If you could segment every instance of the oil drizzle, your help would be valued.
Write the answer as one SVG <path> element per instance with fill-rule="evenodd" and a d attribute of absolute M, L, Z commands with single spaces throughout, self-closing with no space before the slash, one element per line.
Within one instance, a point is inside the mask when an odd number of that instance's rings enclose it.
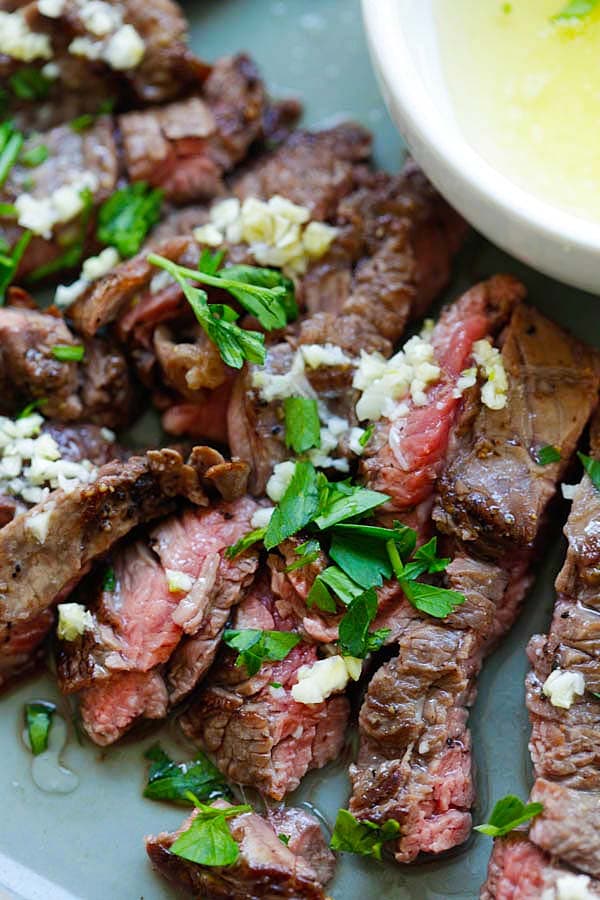
<path fill-rule="evenodd" d="M 79 786 L 79 777 L 73 772 L 61 764 L 60 756 L 66 744 L 68 734 L 65 720 L 55 712 L 49 733 L 47 749 L 38 755 L 32 757 L 31 770 L 33 781 L 39 789 L 47 793 L 66 794 L 73 792 Z M 23 739 L 26 746 L 31 749 L 28 731 L 24 728 Z"/>

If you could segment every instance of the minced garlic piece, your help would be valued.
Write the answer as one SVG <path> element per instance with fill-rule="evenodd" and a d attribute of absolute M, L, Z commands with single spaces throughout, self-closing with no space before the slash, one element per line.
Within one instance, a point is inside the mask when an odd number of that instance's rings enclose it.
<path fill-rule="evenodd" d="M 38 10 L 41 15 L 51 18 L 59 18 L 64 13 L 66 0 L 38 0 Z"/>
<path fill-rule="evenodd" d="M 313 344 L 303 345 L 299 348 L 305 363 L 311 369 L 316 369 L 322 367 L 329 367 L 345 365 L 350 365 L 352 360 L 339 346 L 329 343 L 324 344 Z"/>
<path fill-rule="evenodd" d="M 167 568 L 165 571 L 168 587 L 170 593 L 189 593 L 194 584 L 194 578 L 188 574 L 182 571 L 174 570 Z"/>
<path fill-rule="evenodd" d="M 355 658 L 336 655 L 327 658 L 318 660 L 311 665 L 304 665 L 298 671 L 297 676 L 298 680 L 291 690 L 292 698 L 300 703 L 309 705 L 321 703 L 332 694 L 344 690 L 350 679 L 359 680 L 362 669 L 362 660 Z"/>
<path fill-rule="evenodd" d="M 598 894 L 589 891 L 590 877 L 586 875 L 577 875 L 568 873 L 559 877 L 556 884 L 556 900 L 596 900 Z"/>
<path fill-rule="evenodd" d="M 268 526 L 269 523 L 274 511 L 274 507 L 262 507 L 254 513 L 251 519 L 251 525 L 253 529 L 262 528 Z"/>
<path fill-rule="evenodd" d="M 572 501 L 575 497 L 579 484 L 573 484 L 561 483 L 561 489 L 562 495 L 565 500 Z"/>
<path fill-rule="evenodd" d="M 70 221 L 82 212 L 84 206 L 83 191 L 88 189 L 94 192 L 98 187 L 98 176 L 90 170 L 77 175 L 69 182 L 55 189 L 47 198 L 37 198 L 28 193 L 23 193 L 16 198 L 15 205 L 18 215 L 18 224 L 47 239 L 51 238 L 53 229 L 58 224 L 62 224 Z"/>
<path fill-rule="evenodd" d="M 482 388 L 481 397 L 483 404 L 494 410 L 505 408 L 507 401 L 508 381 L 500 351 L 492 345 L 489 340 L 481 340 L 474 343 L 473 348 L 473 357 L 478 366 L 484 370 L 486 381 Z"/>
<path fill-rule="evenodd" d="M 267 371 L 263 368 L 254 368 L 252 375 L 252 386 L 258 388 L 262 400 L 269 402 L 276 400 L 282 400 L 288 397 L 303 397 L 316 398 L 316 394 L 305 376 L 304 358 L 301 353 L 297 352 L 294 357 L 289 371 L 284 374 L 274 374 Z"/>
<path fill-rule="evenodd" d="M 33 535 L 39 544 L 44 544 L 48 533 L 52 512 L 52 508 L 50 508 L 39 512 L 29 515 L 26 521 L 25 526 L 26 530 Z"/>
<path fill-rule="evenodd" d="M 0 53 L 12 58 L 26 62 L 30 62 L 36 59 L 50 59 L 52 55 L 52 49 L 50 39 L 48 35 L 31 31 L 21 11 L 16 11 L 11 13 L 0 11 Z"/>
<path fill-rule="evenodd" d="M 569 709 L 573 704 L 577 696 L 582 697 L 585 692 L 585 679 L 582 673 L 577 671 L 573 672 L 565 671 L 559 668 L 552 671 L 544 683 L 542 689 L 545 696 L 549 698 L 552 705 L 558 708 Z"/>
<path fill-rule="evenodd" d="M 102 0 L 89 0 L 79 4 L 79 15 L 86 30 L 98 37 L 103 37 L 113 31 L 117 30 L 122 24 L 122 13 L 119 7 L 110 4 Z"/>
<path fill-rule="evenodd" d="M 219 202 L 212 207 L 209 222 L 195 229 L 194 237 L 199 243 L 214 247 L 226 242 L 248 244 L 255 259 L 261 265 L 281 268 L 288 275 L 301 274 L 305 272 L 310 262 L 320 258 L 328 251 L 338 232 L 336 228 L 322 222 L 310 221 L 310 211 L 305 207 L 295 204 L 281 196 L 275 195 L 266 202 L 250 196 L 241 203 L 235 197 Z"/>
<path fill-rule="evenodd" d="M 58 616 L 57 635 L 60 640 L 72 641 L 83 635 L 86 630 L 93 630 L 94 626 L 94 619 L 90 612 L 82 605 L 78 603 L 71 602 L 58 605 Z"/>
<path fill-rule="evenodd" d="M 90 282 L 94 281 L 107 274 L 120 262 L 120 257 L 117 249 L 109 245 L 96 256 L 89 257 L 83 262 L 82 269 L 82 277 L 85 281 Z"/>
<path fill-rule="evenodd" d="M 293 477 L 295 470 L 296 463 L 290 460 L 275 465 L 273 472 L 266 485 L 266 494 L 274 503 L 278 503 L 284 495 Z"/>

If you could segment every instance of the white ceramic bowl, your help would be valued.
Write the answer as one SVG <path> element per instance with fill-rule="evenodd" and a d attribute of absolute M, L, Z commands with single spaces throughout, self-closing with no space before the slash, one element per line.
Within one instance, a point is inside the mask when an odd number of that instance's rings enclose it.
<path fill-rule="evenodd" d="M 439 190 L 476 228 L 509 253 L 550 276 L 596 293 L 600 293 L 600 225 L 587 222 L 538 199 L 515 184 L 478 154 L 468 142 L 456 121 L 445 84 L 438 45 L 432 0 L 362 0 L 363 14 L 371 55 L 390 112 L 414 156 Z"/>

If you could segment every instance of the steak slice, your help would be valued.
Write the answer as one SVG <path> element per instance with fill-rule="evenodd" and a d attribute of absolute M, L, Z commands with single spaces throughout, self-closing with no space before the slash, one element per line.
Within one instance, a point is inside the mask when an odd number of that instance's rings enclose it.
<path fill-rule="evenodd" d="M 515 833 L 494 842 L 494 850 L 489 864 L 487 880 L 481 891 L 480 900 L 559 900 L 570 896 L 589 897 L 600 897 L 600 882 L 574 872 L 557 864 L 549 855 L 543 852 L 523 834 Z"/>
<path fill-rule="evenodd" d="M 398 657 L 384 664 L 371 681 L 360 714 L 361 744 L 357 763 L 351 770 L 353 791 L 349 809 L 359 817 L 381 822 L 396 817 L 402 829 L 395 856 L 399 862 L 412 862 L 421 852 L 438 853 L 464 841 L 470 832 L 473 795 L 470 734 L 467 727 L 468 711 L 476 696 L 476 678 L 487 650 L 512 624 L 532 578 L 531 569 L 547 520 L 548 507 L 596 403 L 600 376 L 597 355 L 536 312 L 517 306 L 512 315 L 501 354 L 509 381 L 506 407 L 495 411 L 469 397 L 451 442 L 450 459 L 439 481 L 442 511 L 438 519 L 450 531 L 445 513 L 446 498 L 459 496 L 471 515 L 468 533 L 456 527 L 443 551 L 454 558 L 446 573 L 446 586 L 463 594 L 467 600 L 451 616 L 435 622 L 415 611 L 408 617 L 402 604 L 387 617 L 398 644 Z M 561 452 L 561 461 L 542 468 L 535 460 L 536 448 L 552 444 Z M 514 520 L 506 513 L 506 527 L 492 531 L 486 520 L 504 510 L 514 510 Z M 519 512 L 514 505 L 515 483 L 532 502 L 535 517 L 523 505 Z M 507 475 L 516 458 L 519 462 L 520 481 Z M 482 421 L 485 435 L 498 435 L 493 443 L 478 437 Z M 477 449 L 466 449 L 470 440 Z"/>
<path fill-rule="evenodd" d="M 317 819 L 302 809 L 289 808 L 266 814 L 246 813 L 228 820 L 230 831 L 240 848 L 240 857 L 234 865 L 222 868 L 201 866 L 173 854 L 170 849 L 179 834 L 188 829 L 195 817 L 195 812 L 186 820 L 178 832 L 161 834 L 146 839 L 146 849 L 154 867 L 171 882 L 199 898 L 237 900 L 275 900 L 283 897 L 292 900 L 327 900 L 323 886 L 332 878 L 335 864 L 333 853 L 328 849 Z M 287 846 L 279 837 L 282 833 L 290 838 Z"/>
<path fill-rule="evenodd" d="M 202 506 L 209 502 L 202 483 L 206 479 L 200 461 L 192 456 L 195 465 L 185 464 L 178 452 L 172 450 L 148 451 L 145 456 L 133 457 L 125 462 L 114 461 L 100 469 L 97 479 L 90 485 L 77 488 L 70 493 L 56 490 L 43 502 L 16 517 L 0 531 L 0 656 L 11 656 L 12 633 L 15 628 L 20 636 L 31 629 L 29 623 L 36 622 L 82 578 L 93 561 L 104 554 L 119 540 L 139 524 L 172 512 L 177 496 L 183 496 Z M 33 516 L 38 524 L 43 523 L 42 531 L 31 532 Z"/>
<path fill-rule="evenodd" d="M 169 704 L 182 699 L 197 683 L 214 659 L 231 607 L 240 601 L 253 578 L 258 562 L 257 553 L 249 551 L 234 560 L 225 559 L 223 551 L 249 530 L 257 504 L 247 497 L 230 502 L 222 502 L 205 509 L 189 509 L 156 526 L 147 539 L 140 539 L 113 552 L 114 587 L 96 589 L 96 600 L 91 607 L 95 626 L 74 641 L 61 641 L 58 653 L 59 686 L 66 693 L 81 691 L 81 714 L 85 730 L 96 743 L 106 745 L 115 741 L 142 716 L 160 718 L 166 714 Z M 158 698 L 150 716 L 146 715 L 149 695 Z M 190 582 L 176 590 L 173 573 Z M 80 596 L 89 597 L 88 586 L 81 586 Z M 125 673 L 140 677 L 124 678 Z"/>
<path fill-rule="evenodd" d="M 180 720 L 183 731 L 215 757 L 218 767 L 230 780 L 257 788 L 263 793 L 278 800 L 296 788 L 308 770 L 321 767 L 338 756 L 344 743 L 349 707 L 345 696 L 335 695 L 320 703 L 308 705 L 296 702 L 290 694 L 301 666 L 313 664 L 317 658 L 317 645 L 302 641 L 280 662 L 265 662 L 257 674 L 249 678 L 244 668 L 235 666 L 236 653 L 224 649 L 207 680 Z M 279 612 L 277 599 L 270 586 L 268 572 L 263 570 L 247 597 L 236 610 L 232 627 L 238 629 L 252 628 L 287 631 L 295 630 L 295 618 L 282 618 Z"/>

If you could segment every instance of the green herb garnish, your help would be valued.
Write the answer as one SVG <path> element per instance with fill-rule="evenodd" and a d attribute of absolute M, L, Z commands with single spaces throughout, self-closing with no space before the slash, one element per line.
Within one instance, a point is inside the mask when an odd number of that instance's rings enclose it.
<path fill-rule="evenodd" d="M 63 362 L 78 362 L 82 361 L 85 355 L 85 347 L 82 345 L 54 345 L 51 350 L 52 356 L 57 360 Z"/>
<path fill-rule="evenodd" d="M 231 791 L 225 779 L 221 773 L 205 754 L 199 752 L 191 762 L 175 763 L 159 745 L 155 744 L 146 751 L 144 757 L 152 763 L 148 775 L 148 783 L 144 791 L 144 796 L 154 800 L 168 800 L 184 805 L 191 805 L 190 792 L 200 800 L 210 800 L 220 796 L 231 797 Z"/>
<path fill-rule="evenodd" d="M 22 258 L 32 237 L 31 231 L 25 231 L 21 236 L 10 254 L 0 253 L 0 307 L 4 304 L 6 290 L 11 283 L 17 271 Z"/>
<path fill-rule="evenodd" d="M 37 101 L 46 99 L 49 93 L 52 83 L 40 70 L 33 67 L 24 67 L 9 77 L 9 82 L 12 92 L 18 99 L 32 101 Z"/>
<path fill-rule="evenodd" d="M 17 420 L 21 419 L 26 418 L 46 403 L 47 403 L 47 398 L 39 398 L 29 403 L 20 411 L 16 417 Z"/>
<path fill-rule="evenodd" d="M 19 160 L 21 163 L 29 167 L 37 167 L 47 159 L 49 155 L 49 151 L 46 145 L 42 144 L 39 144 L 21 153 Z"/>
<path fill-rule="evenodd" d="M 287 846 L 289 845 L 290 840 L 290 836 L 282 833 L 278 833 L 278 839 Z"/>
<path fill-rule="evenodd" d="M 397 547 L 393 541 L 388 541 L 387 547 L 390 560 L 395 574 L 407 599 L 418 610 L 436 618 L 445 618 L 456 610 L 458 606 L 464 603 L 466 598 L 460 593 L 431 585 L 418 582 L 414 579 L 423 572 L 422 566 L 424 562 L 417 562 L 416 567 L 409 563 L 405 566 L 400 557 Z"/>
<path fill-rule="evenodd" d="M 355 486 L 350 486 L 343 482 L 330 484 L 327 498 L 323 503 L 319 514 L 314 523 L 322 530 L 329 528 L 347 519 L 363 515 L 371 511 L 385 503 L 390 498 L 382 493 Z"/>
<path fill-rule="evenodd" d="M 295 554 L 299 556 L 299 559 L 287 565 L 284 571 L 287 573 L 297 570 L 311 564 L 319 558 L 320 552 L 320 544 L 315 540 L 309 540 L 298 546 L 295 550 Z"/>
<path fill-rule="evenodd" d="M 252 807 L 248 805 L 233 806 L 220 809 L 202 803 L 190 793 L 190 798 L 197 807 L 198 812 L 189 829 L 181 834 L 169 849 L 171 853 L 200 865 L 211 866 L 226 866 L 234 864 L 239 859 L 239 848 L 228 827 L 227 819 L 252 811 Z"/>
<path fill-rule="evenodd" d="M 48 702 L 39 701 L 31 703 L 25 705 L 25 721 L 31 750 L 34 756 L 36 756 L 44 752 L 48 746 L 49 735 L 52 724 L 53 717 L 56 711 L 56 706 Z"/>
<path fill-rule="evenodd" d="M 583 465 L 594 487 L 598 490 L 600 490 L 600 461 L 594 459 L 582 453 L 578 453 L 578 457 Z"/>
<path fill-rule="evenodd" d="M 114 569 L 112 566 L 108 566 L 104 573 L 102 584 L 102 590 L 108 592 L 114 592 L 116 587 L 116 574 Z"/>
<path fill-rule="evenodd" d="M 373 434 L 375 429 L 375 424 L 370 424 L 363 432 L 358 441 L 359 445 L 364 448 L 367 445 Z"/>
<path fill-rule="evenodd" d="M 474 830 L 495 837 L 501 837 L 507 834 L 520 825 L 533 819 L 543 811 L 543 804 L 537 802 L 525 804 L 516 796 L 508 795 L 496 803 L 487 823 L 475 826 Z"/>
<path fill-rule="evenodd" d="M 348 852 L 381 860 L 383 844 L 399 837 L 401 829 L 399 823 L 393 819 L 389 819 L 382 826 L 369 820 L 357 820 L 346 809 L 339 809 L 330 845 L 331 849 L 344 852 Z"/>
<path fill-rule="evenodd" d="M 299 635 L 287 632 L 271 631 L 264 631 L 252 629 L 238 630 L 226 629 L 223 634 L 223 640 L 231 648 L 237 650 L 238 654 L 235 665 L 239 667 L 244 666 L 249 676 L 255 675 L 260 669 L 264 661 L 280 661 L 286 658 L 289 653 L 301 640 Z"/>
<path fill-rule="evenodd" d="M 294 474 L 289 485 L 274 512 L 270 520 L 264 539 L 265 546 L 269 551 L 302 529 L 317 516 L 320 508 L 320 499 L 319 480 L 314 466 L 308 462 L 300 461 L 296 463 Z"/>
<path fill-rule="evenodd" d="M 561 23 L 567 22 L 574 19 L 583 19 L 593 11 L 598 5 L 600 0 L 571 0 L 560 12 L 551 17 L 551 21 Z"/>
<path fill-rule="evenodd" d="M 369 632 L 369 628 L 377 613 L 377 595 L 373 587 L 350 602 L 348 610 L 341 621 L 339 627 L 339 641 L 342 655 L 360 658 L 364 658 L 371 652 L 379 650 L 390 633 L 390 629 L 379 629 L 374 632 Z"/>
<path fill-rule="evenodd" d="M 74 132 L 80 133 L 90 128 L 94 124 L 96 117 L 94 114 L 86 113 L 77 117 L 70 121 L 69 126 Z"/>
<path fill-rule="evenodd" d="M 562 461 L 560 452 L 556 447 L 549 445 L 540 448 L 535 454 L 535 460 L 538 465 L 543 466 Z"/>
<path fill-rule="evenodd" d="M 12 121 L 5 121 L 0 126 L 0 187 L 4 185 L 10 171 L 19 156 L 24 139 L 24 135 L 19 131 L 15 129 Z"/>
<path fill-rule="evenodd" d="M 311 449 L 320 447 L 321 443 L 320 436 L 320 423 L 317 403 L 315 399 L 302 397 L 286 397 L 283 404 L 285 421 L 285 445 L 299 455 Z"/>
<path fill-rule="evenodd" d="M 14 204 L 4 203 L 0 203 L 0 218 L 7 218 L 11 219 L 16 218 L 18 214 L 18 210 Z M 3 249 L 9 249 L 8 245 Z"/>
<path fill-rule="evenodd" d="M 266 526 L 253 530 L 245 535 L 233 545 L 229 547 L 225 550 L 225 555 L 227 559 L 232 559 L 239 555 L 251 546 L 264 539 L 267 530 Z"/>
<path fill-rule="evenodd" d="M 100 241 L 108 245 L 114 246 L 122 257 L 129 258 L 138 252 L 148 232 L 159 220 L 164 193 L 160 190 L 150 188 L 146 182 L 136 182 L 114 192 L 99 208 L 97 235 Z"/>

